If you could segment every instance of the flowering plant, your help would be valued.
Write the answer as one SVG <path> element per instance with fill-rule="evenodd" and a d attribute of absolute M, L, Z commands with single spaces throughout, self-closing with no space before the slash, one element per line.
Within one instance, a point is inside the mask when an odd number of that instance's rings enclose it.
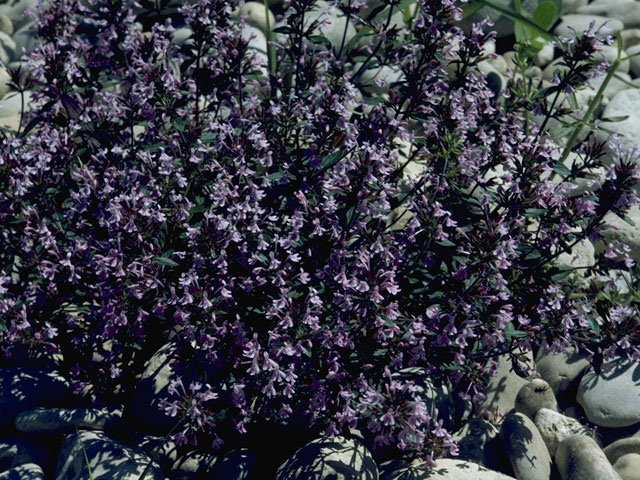
<path fill-rule="evenodd" d="M 583 194 L 572 195 L 573 181 L 601 162 L 602 146 L 589 137 L 569 147 L 580 159 L 568 168 L 561 148 L 548 137 L 546 120 L 538 127 L 526 119 L 535 111 L 547 119 L 559 116 L 557 99 L 597 67 L 591 59 L 600 38 L 593 30 L 575 38 L 566 51 L 567 74 L 546 90 L 512 81 L 504 98 L 495 96 L 475 67 L 490 36 L 477 24 L 467 36 L 449 21 L 461 13 L 451 0 L 417 1 L 415 11 L 398 23 L 391 18 L 410 3 L 388 0 L 365 15 L 358 1 L 337 2 L 345 27 L 337 37 L 326 34 L 327 19 L 314 16 L 315 0 L 287 0 L 286 23 L 267 32 L 272 41 L 261 51 L 234 12 L 235 2 L 202 0 L 186 3 L 169 15 L 153 14 L 132 0 L 60 0 L 40 7 L 35 19 L 42 45 L 28 58 L 29 84 L 14 82 L 16 90 L 32 89 L 32 106 L 17 132 L 5 134 L 0 143 L 0 347 L 5 360 L 25 349 L 62 353 L 61 367 L 93 402 L 128 399 L 149 355 L 173 337 L 187 363 L 199 357 L 216 375 L 185 387 L 177 379 L 162 407 L 184 421 L 176 437 L 179 443 L 209 441 L 215 449 L 226 445 L 219 432 L 229 426 L 243 434 L 262 419 L 284 422 L 299 413 L 332 435 L 357 428 L 370 433 L 374 451 L 388 446 L 431 459 L 455 447 L 449 433 L 456 420 L 435 407 L 411 379 L 396 373 L 418 366 L 437 388 L 450 388 L 468 401 L 481 401 L 485 366 L 499 355 L 539 346 L 561 350 L 577 344 L 598 351 L 614 346 L 618 326 L 637 340 L 637 325 L 616 312 L 615 329 L 600 328 L 589 298 L 576 297 L 566 278 L 573 272 L 554 265 L 555 258 L 585 239 L 597 237 L 609 210 L 621 214 L 636 201 L 631 189 L 638 177 L 634 161 L 624 158 L 609 168 L 606 180 Z M 174 26 L 190 28 L 189 40 L 177 44 Z M 588 271 L 606 271 L 612 260 L 602 257 Z M 385 86 L 380 73 L 394 73 Z"/>

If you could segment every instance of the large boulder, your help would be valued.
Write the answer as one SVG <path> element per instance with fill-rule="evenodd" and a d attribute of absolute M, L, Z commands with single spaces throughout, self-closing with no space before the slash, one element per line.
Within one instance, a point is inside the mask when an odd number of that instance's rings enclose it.
<path fill-rule="evenodd" d="M 314 440 L 295 452 L 285 463 L 281 465 L 276 474 L 276 480 L 378 480 L 378 469 L 372 455 L 367 448 L 356 440 L 337 436 L 333 438 L 324 437 Z"/>
<path fill-rule="evenodd" d="M 55 480 L 141 480 L 141 475 L 146 471 L 144 480 L 163 480 L 164 476 L 158 465 L 151 461 L 149 457 L 141 452 L 129 448 L 110 438 L 101 432 L 86 432 L 66 436 L 61 445 L 59 457 L 55 472 Z"/>

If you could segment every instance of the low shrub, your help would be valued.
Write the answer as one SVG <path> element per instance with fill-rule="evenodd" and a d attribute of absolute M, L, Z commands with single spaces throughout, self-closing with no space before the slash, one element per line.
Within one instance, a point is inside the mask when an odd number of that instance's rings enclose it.
<path fill-rule="evenodd" d="M 450 21 L 461 13 L 450 0 L 417 1 L 415 11 L 405 2 L 389 0 L 361 15 L 360 2 L 349 0 L 337 4 L 358 33 L 336 45 L 327 40 L 321 17 L 308 24 L 314 0 L 286 1 L 286 24 L 268 27 L 269 48 L 256 48 L 242 23 L 233 14 L 236 2 L 201 0 L 186 3 L 168 17 L 124 0 L 59 0 L 41 5 L 35 17 L 41 45 L 28 59 L 30 79 L 14 81 L 17 92 L 32 91 L 32 103 L 17 133 L 6 133 L 0 142 L 0 346 L 7 361 L 21 349 L 63 354 L 61 368 L 94 403 L 129 400 L 145 361 L 172 337 L 186 360 L 198 357 L 216 367 L 217 376 L 189 385 L 174 384 L 163 405 L 168 415 L 185 420 L 175 437 L 180 444 L 206 441 L 218 449 L 226 443 L 217 433 L 227 424 L 242 434 L 264 419 L 283 423 L 297 411 L 333 435 L 357 427 L 373 434 L 373 450 L 388 446 L 430 459 L 456 449 L 438 414 L 408 380 L 393 375 L 407 367 L 420 367 L 435 385 L 445 384 L 467 401 L 481 402 L 486 369 L 499 354 L 510 354 L 516 363 L 518 349 L 586 347 L 597 356 L 636 348 L 618 343 L 621 331 L 635 344 L 639 334 L 635 320 L 599 300 L 598 309 L 567 280 L 572 271 L 554 265 L 554 260 L 582 240 L 597 237 L 607 211 L 623 214 L 636 199 L 631 189 L 638 177 L 634 158 L 622 158 L 608 169 L 606 181 L 583 194 L 571 195 L 573 181 L 601 163 L 602 146 L 590 136 L 570 147 L 581 160 L 566 168 L 566 153 L 546 135 L 547 119 L 539 127 L 528 121 L 530 112 L 559 118 L 558 100 L 601 68 L 591 60 L 602 38 L 592 30 L 560 44 L 568 68 L 549 89 L 514 79 L 504 95 L 496 96 L 477 69 L 484 43 L 491 38 L 478 24 L 466 35 Z M 190 39 L 179 45 L 171 39 L 175 24 L 191 29 Z M 375 84 L 377 68 L 397 72 L 390 85 Z M 589 271 L 603 272 L 615 265 L 604 254 Z M 402 23 L 390 21 L 399 10 Z"/>

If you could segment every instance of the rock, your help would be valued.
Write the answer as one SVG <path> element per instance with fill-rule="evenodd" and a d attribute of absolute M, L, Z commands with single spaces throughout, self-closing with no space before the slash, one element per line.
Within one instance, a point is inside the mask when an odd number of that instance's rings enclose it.
<path fill-rule="evenodd" d="M 19 92 L 10 92 L 4 97 L 0 103 L 0 118 L 9 117 L 14 115 L 18 115 L 21 113 L 22 103 L 21 96 Z M 25 91 L 25 99 L 24 103 L 25 107 L 25 110 L 29 110 L 29 105 L 31 97 L 31 91 Z"/>
<path fill-rule="evenodd" d="M 501 426 L 500 436 L 505 454 L 509 459 L 516 477 L 520 480 L 549 480 L 551 473 L 551 458 L 544 441 L 533 422 L 525 415 L 521 413 L 510 413 L 504 420 Z"/>
<path fill-rule="evenodd" d="M 536 54 L 533 58 L 533 63 L 539 67 L 543 67 L 550 63 L 554 59 L 554 55 L 555 51 L 554 46 L 550 43 L 547 42 Z"/>
<path fill-rule="evenodd" d="M 635 28 L 631 29 L 625 29 L 620 33 L 623 44 L 623 49 L 627 50 L 628 49 L 633 46 L 640 44 L 640 28 Z"/>
<path fill-rule="evenodd" d="M 416 461 L 409 464 L 403 461 L 396 460 L 380 465 L 380 480 L 515 480 L 514 478 L 503 474 L 497 471 L 491 470 L 475 463 L 464 460 L 443 458 L 436 461 L 436 466 L 431 472 L 427 471 L 423 462 Z"/>
<path fill-rule="evenodd" d="M 51 449 L 36 440 L 19 436 L 12 436 L 10 437 L 4 437 L 0 438 L 0 472 L 6 470 L 26 464 L 33 463 L 40 465 L 50 465 L 54 453 Z"/>
<path fill-rule="evenodd" d="M 576 12 L 580 14 L 593 15 L 598 15 L 612 19 L 616 19 L 623 23 L 625 28 L 630 28 L 640 26 L 640 3 L 634 0 L 596 0 L 589 4 L 581 7 Z"/>
<path fill-rule="evenodd" d="M 581 6 L 587 5 L 589 0 L 562 0 L 562 14 L 576 12 Z"/>
<path fill-rule="evenodd" d="M 489 378 L 485 391 L 486 399 L 479 408 L 477 413 L 481 414 L 486 409 L 491 416 L 501 417 L 505 415 L 514 408 L 515 400 L 520 389 L 529 382 L 529 379 L 521 377 L 514 372 L 508 355 L 503 355 L 498 358 L 498 368 L 495 376 Z M 528 363 L 533 366 L 533 357 L 531 352 L 526 353 Z"/>
<path fill-rule="evenodd" d="M 13 24 L 10 18 L 4 14 L 0 14 L 0 32 L 2 32 L 10 36 L 14 34 L 14 29 Z"/>
<path fill-rule="evenodd" d="M 304 20 L 306 29 L 316 20 L 322 23 L 313 31 L 315 35 L 321 34 L 328 40 L 336 53 L 338 52 L 343 41 L 344 36 L 344 44 L 342 54 L 345 55 L 345 47 L 356 34 L 356 31 L 350 20 L 347 24 L 347 19 L 344 13 L 339 9 L 322 0 L 318 0 L 315 4 L 315 9 L 306 14 Z M 346 37 L 344 34 L 346 26 Z"/>
<path fill-rule="evenodd" d="M 195 364 L 190 365 L 190 369 L 184 369 L 183 359 L 179 360 L 175 344 L 169 342 L 162 347 L 148 360 L 130 403 L 125 407 L 124 416 L 126 421 L 130 421 L 133 427 L 149 433 L 161 435 L 167 434 L 176 423 L 179 418 L 167 416 L 158 406 L 161 399 L 165 398 L 170 401 L 179 396 L 169 394 L 169 388 L 171 380 L 175 380 L 178 375 L 172 369 L 172 364 L 183 365 L 183 370 L 180 374 L 184 389 L 188 388 L 191 382 L 200 381 L 204 378 L 203 368 L 196 368 Z M 209 366 L 206 370 L 208 382 L 213 384 L 219 373 L 219 367 Z"/>
<path fill-rule="evenodd" d="M 19 29 L 24 25 L 31 22 L 31 18 L 24 15 L 27 10 L 33 11 L 39 0 L 19 0 L 17 1 L 7 2 L 0 6 L 0 14 L 6 15 L 11 21 L 15 30 Z"/>
<path fill-rule="evenodd" d="M 607 213 L 604 217 L 604 224 L 609 226 L 601 231 L 602 240 L 595 242 L 594 246 L 597 252 L 606 252 L 613 242 L 621 242 L 630 247 L 629 256 L 637 261 L 640 260 L 640 207 L 636 206 L 632 206 L 626 214 L 637 226 L 631 226 L 617 215 L 611 212 Z M 617 258 L 621 256 L 616 254 Z"/>
<path fill-rule="evenodd" d="M 84 429 L 108 430 L 120 421 L 122 414 L 122 410 L 79 409 L 49 408 L 37 408 L 31 410 L 25 411 L 17 415 L 15 421 L 16 430 L 26 433 L 43 434 L 51 434 L 70 433 L 77 428 Z"/>
<path fill-rule="evenodd" d="M 27 463 L 10 469 L 4 472 L 0 473 L 0 480 L 45 480 L 45 476 L 41 467 L 34 463 Z"/>
<path fill-rule="evenodd" d="M 171 467 L 169 476 L 174 480 L 190 480 L 196 478 L 211 478 L 210 472 L 218 457 L 212 453 L 208 453 L 200 451 L 191 451 L 179 457 Z"/>
<path fill-rule="evenodd" d="M 36 37 L 36 32 L 33 30 L 31 25 L 26 25 L 15 32 L 12 38 L 16 46 L 16 52 L 13 60 L 20 60 L 23 54 L 28 54 L 34 51 L 38 44 L 38 41 Z"/>
<path fill-rule="evenodd" d="M 621 457 L 614 463 L 613 467 L 623 480 L 640 480 L 640 454 L 635 453 L 631 454 L 628 454 Z"/>
<path fill-rule="evenodd" d="M 609 102 L 602 113 L 604 119 L 613 119 L 617 121 L 600 121 L 599 123 L 602 128 L 610 130 L 619 135 L 619 142 L 623 148 L 627 148 L 638 145 L 637 132 L 640 125 L 640 90 L 632 89 L 626 89 L 617 93 Z M 609 135 L 606 131 L 598 129 L 596 132 L 596 137 L 599 141 L 603 141 L 607 139 Z M 604 161 L 613 162 L 616 158 L 610 145 L 607 149 L 607 156 Z M 630 47 L 630 53 L 637 47 Z M 635 51 L 640 53 L 640 47 Z"/>
<path fill-rule="evenodd" d="M 141 475 L 151 460 L 144 454 L 124 446 L 100 432 L 82 432 L 77 434 L 72 434 L 65 437 L 61 445 L 59 458 L 55 471 L 55 480 L 88 480 L 90 471 L 94 480 L 102 479 L 139 480 Z M 164 476 L 157 464 L 151 463 L 144 480 L 163 480 Z"/>
<path fill-rule="evenodd" d="M 193 33 L 191 28 L 186 27 L 182 27 L 176 29 L 172 34 L 172 40 L 175 44 L 179 45 L 183 45 L 189 40 Z"/>
<path fill-rule="evenodd" d="M 578 420 L 568 417 L 557 412 L 546 408 L 541 408 L 537 413 L 535 417 L 534 422 L 538 430 L 546 445 L 551 457 L 555 457 L 558 444 L 570 435 L 577 434 L 592 436 L 588 428 L 584 427 Z"/>
<path fill-rule="evenodd" d="M 619 357 L 611 362 L 612 369 L 609 373 L 602 372 L 598 375 L 592 370 L 587 372 L 582 378 L 578 389 L 577 398 L 578 403 L 583 407 L 590 422 L 602 427 L 625 427 L 640 422 L 640 403 L 638 399 L 640 364 L 636 363 L 631 363 L 625 358 Z"/>
<path fill-rule="evenodd" d="M 169 471 L 177 459 L 177 446 L 173 441 L 162 437 L 150 435 L 145 435 L 140 432 L 130 432 L 122 442 L 128 446 L 141 449 L 145 453 L 155 462 L 159 465 L 163 472 Z"/>
<path fill-rule="evenodd" d="M 10 60 L 17 60 L 16 55 L 18 55 L 17 45 L 13 38 L 4 32 L 0 32 L 0 44 L 7 54 Z"/>
<path fill-rule="evenodd" d="M 371 69 L 367 69 L 362 72 L 358 79 L 358 83 L 367 91 L 379 94 L 388 93 L 391 83 L 403 81 L 404 77 L 403 73 L 398 69 L 387 66 L 382 66 L 380 67 Z M 362 63 L 356 63 L 354 66 L 354 73 L 357 72 L 362 65 Z"/>
<path fill-rule="evenodd" d="M 522 386 L 516 397 L 514 410 L 524 414 L 532 420 L 535 418 L 537 412 L 542 408 L 558 411 L 558 407 L 556 399 L 550 386 L 544 379 L 534 379 Z"/>
<path fill-rule="evenodd" d="M 20 412 L 40 406 L 49 407 L 56 407 L 70 404 L 74 405 L 78 402 L 73 396 L 71 387 L 67 381 L 56 372 L 30 368 L 10 367 L 0 369 L 0 430 L 13 429 L 15 416 Z"/>
<path fill-rule="evenodd" d="M 9 90 L 9 84 L 11 80 L 10 76 L 8 72 L 4 67 L 0 66 L 0 99 L 1 99 L 6 95 Z"/>
<path fill-rule="evenodd" d="M 583 267 L 591 267 L 596 264 L 595 255 L 595 248 L 592 242 L 587 239 L 583 239 L 582 241 L 572 247 L 570 252 L 563 252 L 555 259 L 554 264 L 558 266 L 574 268 L 578 268 L 580 269 L 571 273 L 567 280 L 568 281 L 575 281 L 582 285 L 586 285 L 589 280 L 585 276 Z"/>
<path fill-rule="evenodd" d="M 234 12 L 234 16 L 240 18 L 244 18 L 247 24 L 256 28 L 260 29 L 263 33 L 267 33 L 267 17 L 264 5 L 265 4 L 253 1 L 244 3 L 244 5 Z M 276 22 L 275 17 L 272 12 L 268 10 L 269 25 L 272 30 Z"/>
<path fill-rule="evenodd" d="M 595 28 L 597 29 L 602 25 L 606 23 L 607 27 L 611 30 L 611 34 L 614 35 L 618 32 L 623 30 L 624 26 L 622 22 L 618 20 L 596 15 L 572 14 L 560 16 L 560 23 L 554 28 L 553 33 L 560 36 L 569 36 L 574 34 L 568 27 L 573 27 L 578 32 L 586 31 L 592 21 L 595 21 Z"/>
<path fill-rule="evenodd" d="M 620 480 L 620 478 L 607 459 L 603 452 L 594 440 L 588 436 L 582 435 L 571 435 L 559 443 L 556 453 L 556 464 L 563 480 Z"/>
<path fill-rule="evenodd" d="M 407 382 L 412 381 L 417 388 L 411 396 L 416 399 L 419 394 L 421 400 L 425 402 L 427 411 L 431 412 L 437 409 L 438 413 L 437 419 L 443 421 L 443 428 L 450 429 L 455 425 L 456 419 L 455 404 L 449 388 L 447 384 L 435 385 L 423 369 L 416 367 L 410 367 L 395 372 L 391 375 L 391 379 L 400 382 Z"/>
<path fill-rule="evenodd" d="M 618 72 L 615 76 L 611 78 L 603 93 L 604 97 L 611 99 L 619 92 L 625 90 L 632 88 L 624 81 L 631 83 L 633 82 L 629 74 L 622 72 Z M 587 83 L 597 91 L 604 80 L 604 76 L 593 79 L 590 79 Z M 624 52 L 623 55 L 627 55 Z"/>
<path fill-rule="evenodd" d="M 542 379 L 547 382 L 556 396 L 561 396 L 577 384 L 585 370 L 590 366 L 589 362 L 584 354 L 571 353 L 570 355 L 563 353 L 557 354 L 550 352 L 540 356 L 536 360 L 536 369 Z"/>
<path fill-rule="evenodd" d="M 503 15 L 498 11 L 489 7 L 483 7 L 471 15 L 460 21 L 458 23 L 465 31 L 469 31 L 472 23 L 477 23 L 488 17 L 493 23 L 492 27 L 485 27 L 486 31 L 491 30 L 497 32 L 497 38 L 506 37 L 514 33 L 514 22 L 510 19 Z M 522 0 L 521 5 L 523 10 L 531 14 L 535 11 L 537 4 L 537 0 Z M 497 0 L 495 3 L 515 11 L 515 8 L 513 0 Z"/>
<path fill-rule="evenodd" d="M 620 439 L 610 444 L 603 450 L 609 462 L 613 464 L 617 462 L 619 458 L 631 454 L 640 454 L 640 437 L 634 437 L 636 436 Z"/>
<path fill-rule="evenodd" d="M 458 444 L 459 454 L 454 458 L 456 459 L 469 461 L 486 467 L 490 469 L 496 469 L 500 470 L 501 465 L 497 461 L 501 456 L 501 449 L 498 436 L 499 430 L 491 423 L 483 419 L 475 417 L 466 422 L 462 429 L 456 432 L 452 436 L 453 440 Z"/>
<path fill-rule="evenodd" d="M 358 441 L 337 436 L 332 439 L 325 437 L 314 440 L 298 450 L 284 463 L 277 469 L 276 480 L 300 480 L 304 478 L 318 478 L 338 480 L 378 480 L 378 469 L 371 453 Z"/>

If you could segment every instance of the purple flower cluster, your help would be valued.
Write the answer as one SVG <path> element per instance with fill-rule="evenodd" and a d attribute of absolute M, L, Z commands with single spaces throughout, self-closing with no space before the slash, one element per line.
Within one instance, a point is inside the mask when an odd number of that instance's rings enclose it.
<path fill-rule="evenodd" d="M 303 23 L 313 0 L 288 1 L 287 27 L 273 43 L 275 73 L 259 75 L 261 63 L 231 15 L 233 5 L 223 0 L 197 0 L 180 7 L 181 22 L 192 30 L 190 41 L 178 46 L 172 40 L 173 20 L 138 23 L 136 1 L 58 0 L 36 12 L 41 45 L 28 59 L 33 106 L 17 133 L 0 139 L 0 350 L 6 361 L 23 348 L 64 354 L 62 365 L 80 391 L 91 392 L 96 401 L 129 397 L 148 356 L 169 340 L 177 342 L 184 358 L 201 358 L 218 370 L 218 377 L 185 386 L 177 379 L 160 407 L 185 421 L 176 441 L 193 442 L 204 432 L 215 449 L 225 445 L 217 429 L 225 421 L 242 434 L 262 419 L 285 421 L 298 412 L 333 435 L 364 427 L 374 434 L 374 447 L 392 444 L 399 449 L 425 453 L 428 458 L 456 448 L 438 416 L 410 381 L 391 379 L 392 372 L 419 366 L 436 382 L 445 382 L 467 401 L 481 401 L 486 362 L 499 354 L 540 345 L 560 350 L 598 340 L 629 351 L 639 336 L 626 311 L 610 310 L 611 325 L 626 327 L 626 343 L 596 328 L 590 299 L 570 296 L 553 259 L 583 239 L 597 236 L 607 211 L 622 212 L 636 201 L 631 192 L 638 175 L 633 162 L 620 161 L 597 192 L 573 196 L 571 180 L 581 175 L 580 166 L 552 182 L 560 149 L 541 132 L 524 132 L 522 108 L 504 109 L 475 67 L 487 36 L 477 27 L 467 36 L 449 22 L 459 12 L 449 0 L 421 1 L 401 42 L 396 29 L 335 51 Z M 392 66 L 404 74 L 385 97 L 371 96 L 360 81 L 362 58 L 367 65 Z M 351 18 L 362 31 L 379 29 L 378 10 L 362 19 L 355 10 Z M 583 143 L 585 169 L 593 167 L 595 143 Z M 402 181 L 404 170 L 412 162 L 424 166 L 417 178 Z M 499 181 L 489 174 L 500 166 L 506 175 Z M 604 258 L 592 270 L 599 271 L 608 266 Z M 575 71 L 585 59 L 575 57 Z"/>

